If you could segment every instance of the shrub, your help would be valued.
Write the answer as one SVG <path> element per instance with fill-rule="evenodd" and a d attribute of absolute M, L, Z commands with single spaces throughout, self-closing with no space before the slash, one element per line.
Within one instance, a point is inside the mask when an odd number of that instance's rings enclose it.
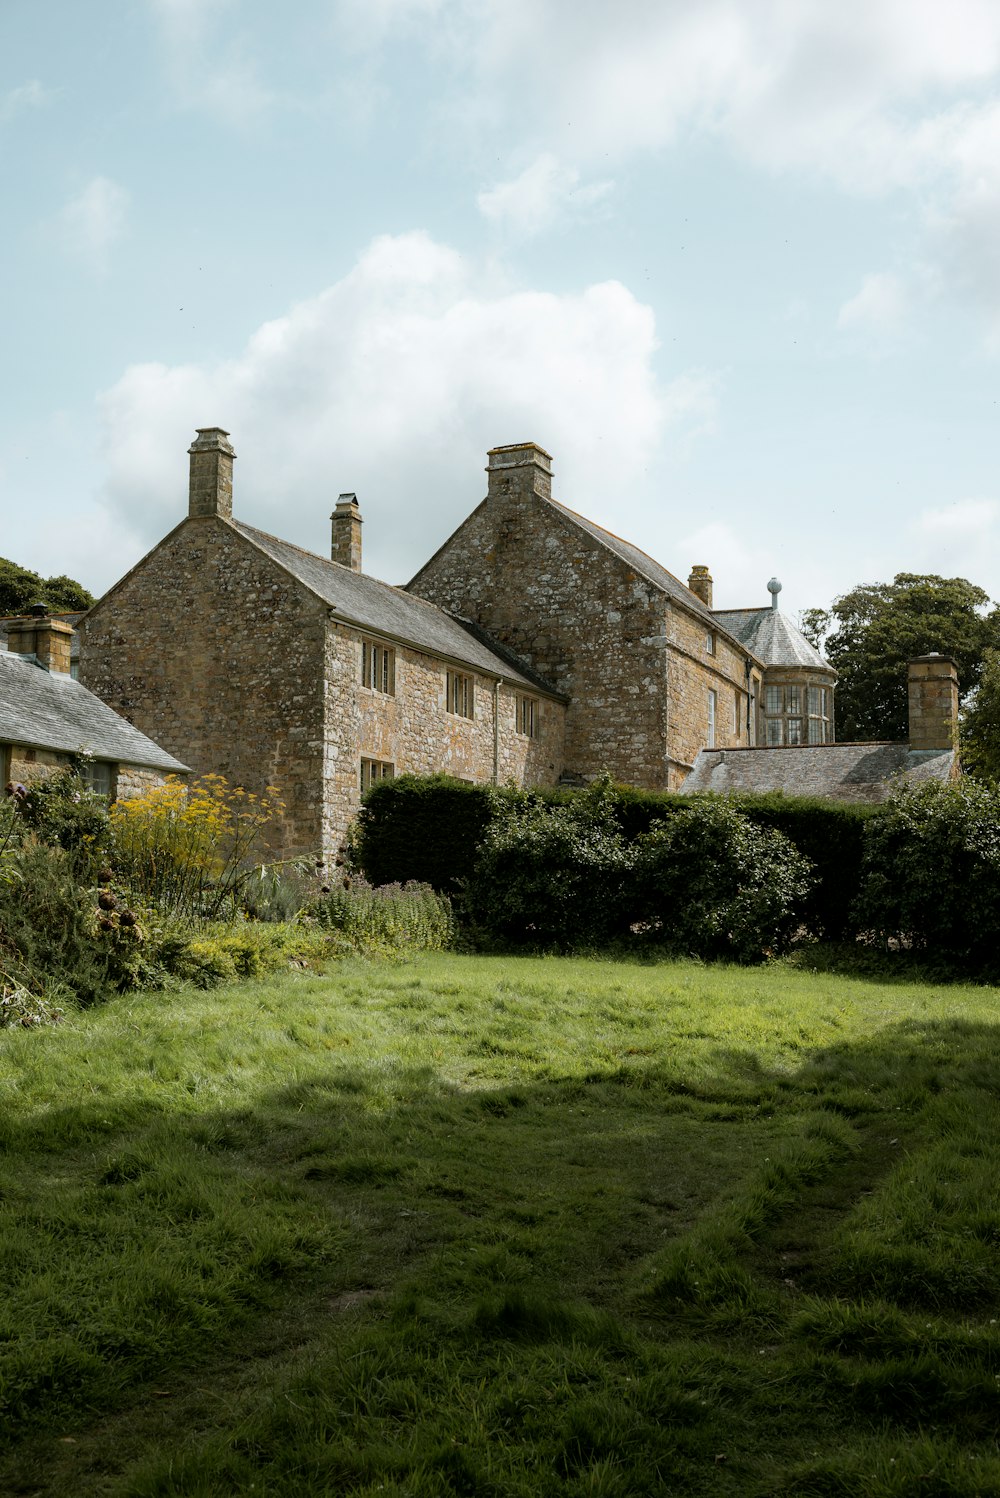
<path fill-rule="evenodd" d="M 350 877 L 311 907 L 309 913 L 326 929 L 338 932 L 356 948 L 365 951 L 389 948 L 410 948 L 420 950 L 442 950 L 450 944 L 453 934 L 453 921 L 450 901 L 427 885 L 414 882 L 373 887 L 359 876 Z"/>
<path fill-rule="evenodd" d="M 379 781 L 367 793 L 351 834 L 351 858 L 372 886 L 416 882 L 425 883 L 441 893 L 452 894 L 472 873 L 478 846 L 494 815 L 494 808 L 506 794 L 486 785 L 468 785 L 443 774 L 425 777 L 404 775 L 392 781 Z"/>
<path fill-rule="evenodd" d="M 970 971 L 988 974 L 1000 973 L 1000 791 L 967 779 L 954 785 L 901 789 L 866 829 L 861 883 L 854 913 L 860 927 L 887 942 L 929 953 Z"/>
<path fill-rule="evenodd" d="M 238 787 L 230 788 L 223 776 L 207 775 L 187 786 L 174 778 L 136 798 L 115 803 L 111 811 L 114 858 L 121 877 L 141 900 L 171 915 L 212 918 L 237 906 L 241 892 L 254 873 L 250 854 L 259 851 L 266 827 L 284 808 L 275 788 L 270 787 L 260 796 Z"/>
<path fill-rule="evenodd" d="M 80 774 L 79 763 L 67 769 L 34 781 L 20 794 L 8 798 L 8 805 L 16 809 L 22 828 L 34 834 L 39 842 L 65 850 L 75 873 L 86 881 L 106 857 L 110 839 L 109 812 L 106 798 L 89 787 Z"/>
<path fill-rule="evenodd" d="M 609 784 L 603 781 L 561 806 L 534 799 L 506 805 L 485 833 L 473 871 L 464 892 L 463 909 L 473 925 L 493 941 L 565 948 L 602 944 L 627 930 L 625 906 L 626 879 L 635 855 L 616 821 Z"/>
<path fill-rule="evenodd" d="M 647 927 L 649 935 L 674 951 L 706 958 L 726 958 L 740 962 L 755 962 L 785 947 L 800 921 L 799 910 L 813 882 L 809 863 L 780 832 L 757 826 L 728 802 L 706 798 L 692 801 L 639 838 L 634 878 L 634 918 Z"/>

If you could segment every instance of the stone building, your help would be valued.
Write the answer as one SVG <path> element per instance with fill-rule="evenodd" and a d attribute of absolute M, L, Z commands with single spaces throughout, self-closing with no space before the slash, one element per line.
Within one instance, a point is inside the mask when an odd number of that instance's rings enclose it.
<path fill-rule="evenodd" d="M 281 854 L 337 848 L 366 788 L 385 775 L 442 771 L 470 781 L 554 782 L 563 770 L 565 699 L 544 678 L 468 621 L 361 572 L 361 517 L 354 496 L 342 495 L 332 517 L 331 558 L 315 555 L 232 518 L 233 450 L 221 428 L 202 429 L 191 446 L 188 515 L 93 607 L 82 623 L 81 678 L 95 693 L 188 762 L 197 773 L 215 772 L 253 791 L 273 783 L 286 801 Z"/>
<path fill-rule="evenodd" d="M 834 672 L 775 607 L 735 611 L 714 611 L 709 569 L 696 565 L 686 585 L 642 551 L 552 499 L 550 456 L 533 443 L 495 448 L 488 455 L 488 495 L 405 588 L 392 587 L 362 572 L 361 516 L 355 495 L 342 494 L 333 513 L 330 557 L 315 555 L 233 518 L 233 450 L 224 430 L 206 427 L 191 446 L 187 515 L 82 620 L 81 678 L 92 691 L 199 773 L 216 772 L 252 790 L 275 784 L 287 802 L 284 854 L 338 846 L 367 786 L 384 775 L 445 771 L 465 780 L 536 784 L 584 781 L 605 770 L 623 782 L 671 791 L 684 784 L 701 750 L 832 740 Z"/>
<path fill-rule="evenodd" d="M 801 743 L 763 749 L 706 749 L 700 752 L 683 792 L 709 791 L 720 793 L 783 791 L 787 794 L 874 803 L 885 801 L 896 786 L 951 782 L 961 773 L 956 741 L 959 704 L 957 665 L 952 658 L 934 653 L 911 660 L 908 667 L 909 738 L 904 741 Z"/>
<path fill-rule="evenodd" d="M 83 773 L 93 788 L 114 799 L 126 799 L 163 782 L 167 775 L 186 775 L 186 765 L 162 749 L 73 678 L 71 671 L 72 624 L 39 608 L 30 615 L 4 619 L 5 648 L 0 649 L 0 787 L 42 779 L 84 758 Z"/>

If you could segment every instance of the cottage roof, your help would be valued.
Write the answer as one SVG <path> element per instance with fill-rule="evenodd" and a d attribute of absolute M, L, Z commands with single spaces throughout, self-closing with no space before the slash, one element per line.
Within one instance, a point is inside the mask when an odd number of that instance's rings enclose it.
<path fill-rule="evenodd" d="M 346 622 L 491 675 L 554 696 L 561 696 L 548 683 L 477 627 L 408 592 L 293 545 L 237 520 L 231 523 L 237 531 L 318 596 Z"/>
<path fill-rule="evenodd" d="M 783 791 L 790 795 L 875 803 L 885 801 L 896 786 L 949 782 L 957 772 L 957 754 L 952 750 L 911 750 L 907 742 L 866 742 L 700 751 L 682 788 L 683 794 L 708 791 L 723 793 Z"/>
<path fill-rule="evenodd" d="M 792 623 L 778 610 L 766 606 L 753 609 L 729 610 L 715 610 L 713 615 L 767 667 L 801 667 L 832 672 L 833 668 Z"/>
<path fill-rule="evenodd" d="M 63 753 L 86 753 L 97 759 L 158 769 L 168 773 L 186 773 L 186 768 L 74 679 L 42 669 L 31 660 L 0 651 L 0 741 Z"/>

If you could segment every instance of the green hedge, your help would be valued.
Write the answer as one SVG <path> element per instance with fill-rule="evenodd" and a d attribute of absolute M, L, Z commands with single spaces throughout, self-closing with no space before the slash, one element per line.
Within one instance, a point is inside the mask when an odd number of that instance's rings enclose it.
<path fill-rule="evenodd" d="M 377 784 L 368 794 L 353 833 L 352 850 L 355 861 L 373 885 L 416 880 L 450 896 L 472 876 L 478 848 L 498 811 L 507 805 L 567 804 L 583 793 L 569 788 L 539 788 L 531 791 L 466 784 L 442 775 L 426 777 L 406 776 Z M 773 794 L 733 798 L 736 805 L 756 825 L 782 832 L 814 864 L 818 882 L 805 903 L 805 920 L 814 934 L 836 939 L 852 934 L 850 905 L 859 887 L 865 823 L 882 808 Z M 634 843 L 653 823 L 690 804 L 691 797 L 613 785 L 607 794 L 626 840 Z"/>

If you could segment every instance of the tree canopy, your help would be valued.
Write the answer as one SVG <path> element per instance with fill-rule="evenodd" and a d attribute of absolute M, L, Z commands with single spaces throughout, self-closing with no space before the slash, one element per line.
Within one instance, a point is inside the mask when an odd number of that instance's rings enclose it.
<path fill-rule="evenodd" d="M 61 575 L 44 579 L 37 573 L 4 558 L 0 558 L 0 616 L 25 613 L 36 603 L 44 603 L 52 613 L 86 610 L 95 602 L 93 594 L 69 576 Z"/>
<path fill-rule="evenodd" d="M 987 593 L 967 579 L 900 573 L 889 583 L 860 585 L 836 600 L 828 613 L 811 609 L 804 618 L 815 640 L 828 630 L 822 649 L 839 674 L 836 696 L 836 731 L 838 740 L 905 739 L 908 734 L 906 663 L 912 658 L 935 651 L 956 659 L 963 702 L 968 702 L 980 684 L 987 651 L 1000 649 L 1000 610 L 991 606 Z"/>

